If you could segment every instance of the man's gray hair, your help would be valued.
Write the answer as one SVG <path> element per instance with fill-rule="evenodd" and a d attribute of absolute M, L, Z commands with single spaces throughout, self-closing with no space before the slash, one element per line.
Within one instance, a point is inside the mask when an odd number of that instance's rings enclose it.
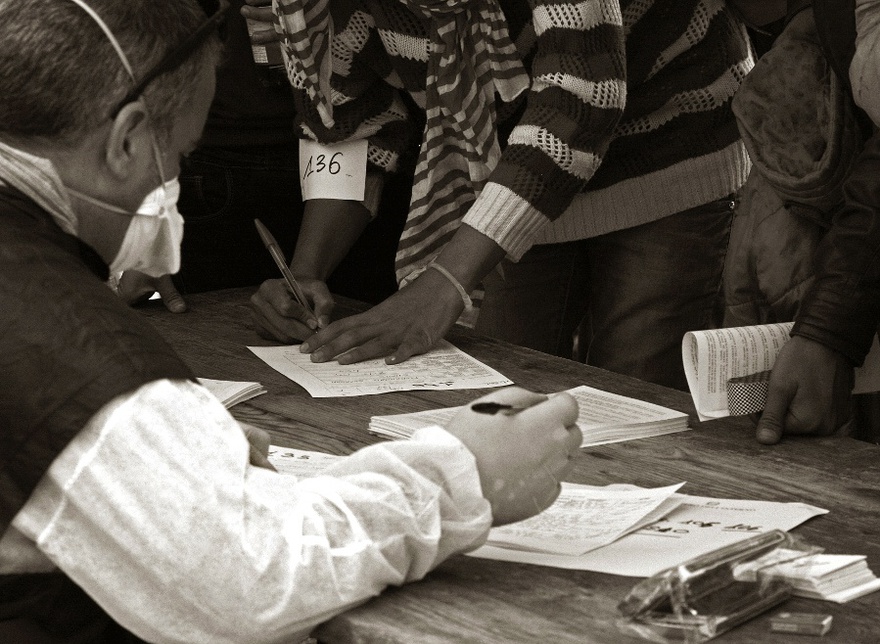
<path fill-rule="evenodd" d="M 15 139 L 38 139 L 73 142 L 111 117 L 114 109 L 132 88 L 134 84 L 105 33 L 83 8 L 67 0 L 0 0 L 0 137 L 7 135 Z M 118 40 L 139 79 L 166 54 L 193 33 L 206 19 L 205 13 L 195 0 L 86 0 L 87 4 L 103 19 Z M 193 96 L 197 73 L 205 63 L 216 64 L 220 47 L 218 37 L 212 36 L 179 67 L 156 78 L 142 93 L 159 137 L 166 138 L 173 124 L 173 117 Z"/>

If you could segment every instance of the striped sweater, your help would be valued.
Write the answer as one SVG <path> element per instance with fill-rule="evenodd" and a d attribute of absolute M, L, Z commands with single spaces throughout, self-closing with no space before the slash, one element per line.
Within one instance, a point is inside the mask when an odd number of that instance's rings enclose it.
<path fill-rule="evenodd" d="M 512 104 L 497 104 L 503 154 L 476 201 L 470 205 L 463 221 L 493 239 L 515 260 L 533 244 L 577 240 L 645 223 L 726 196 L 742 186 L 750 166 L 731 111 L 731 97 L 754 62 L 746 31 L 720 0 L 500 0 L 511 34 L 531 79 L 531 87 Z M 331 95 L 333 122 L 328 128 L 296 77 L 292 78 L 301 135 L 324 143 L 362 138 L 370 140 L 368 159 L 373 169 L 394 171 L 402 156 L 414 152 L 421 139 L 422 114 L 429 45 L 427 22 L 394 0 L 330 0 L 333 25 Z"/>

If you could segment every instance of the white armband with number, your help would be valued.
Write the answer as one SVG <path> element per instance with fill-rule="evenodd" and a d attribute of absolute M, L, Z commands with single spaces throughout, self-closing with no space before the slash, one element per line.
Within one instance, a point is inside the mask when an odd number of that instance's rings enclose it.
<path fill-rule="evenodd" d="M 324 145 L 301 138 L 299 147 L 300 183 L 304 200 L 315 199 L 334 199 L 364 201 L 365 193 L 368 142 L 364 140 Z"/>

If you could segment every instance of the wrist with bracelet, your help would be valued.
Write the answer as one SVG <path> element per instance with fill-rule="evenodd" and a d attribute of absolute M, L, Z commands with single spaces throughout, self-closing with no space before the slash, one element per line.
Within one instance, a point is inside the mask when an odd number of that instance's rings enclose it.
<path fill-rule="evenodd" d="M 468 312 L 474 309 L 473 303 L 468 293 L 454 275 L 451 274 L 446 268 L 434 261 L 427 264 L 427 268 L 433 268 L 442 275 L 453 285 L 460 296 L 464 305 L 464 311 Z"/>

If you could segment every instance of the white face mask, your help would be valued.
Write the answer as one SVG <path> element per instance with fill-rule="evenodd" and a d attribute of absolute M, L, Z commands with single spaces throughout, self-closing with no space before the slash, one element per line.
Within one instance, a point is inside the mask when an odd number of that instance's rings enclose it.
<path fill-rule="evenodd" d="M 116 256 L 110 265 L 110 270 L 113 274 L 131 270 L 139 271 L 154 277 L 176 273 L 180 267 L 184 221 L 177 208 L 177 202 L 180 192 L 179 180 L 175 178 L 158 187 L 147 195 L 131 221 Z"/>
<path fill-rule="evenodd" d="M 180 267 L 180 247 L 183 236 L 184 221 L 177 208 L 180 191 L 179 179 L 175 178 L 159 186 L 147 195 L 134 215 L 120 207 L 82 193 L 70 188 L 66 188 L 74 197 L 106 210 L 130 217 L 130 222 L 117 254 L 110 264 L 111 275 L 134 269 L 154 277 L 176 273 Z"/>

